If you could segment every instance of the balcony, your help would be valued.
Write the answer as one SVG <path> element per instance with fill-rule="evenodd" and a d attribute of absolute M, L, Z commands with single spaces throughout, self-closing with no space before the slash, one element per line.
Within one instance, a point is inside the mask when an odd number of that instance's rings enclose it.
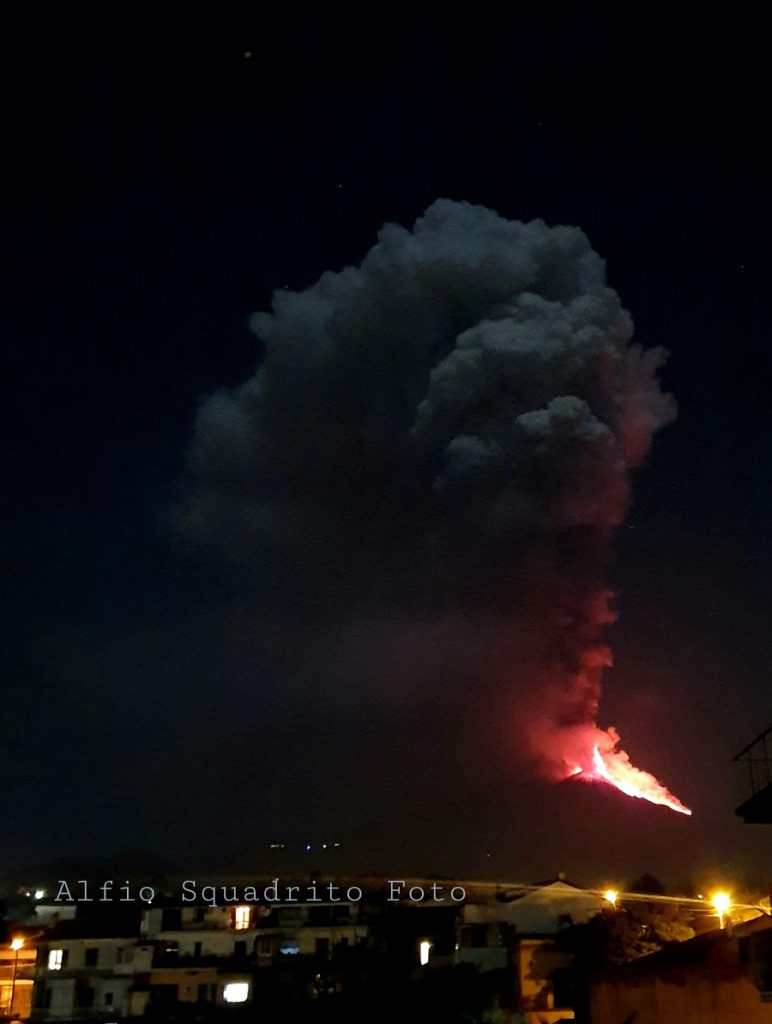
<path fill-rule="evenodd" d="M 152 962 L 152 969 L 192 969 L 217 968 L 221 970 L 240 969 L 248 966 L 255 961 L 255 954 L 253 950 L 247 950 L 242 953 L 216 954 L 176 954 L 171 952 L 159 951 L 154 954 Z"/>
<path fill-rule="evenodd" d="M 772 824 L 772 725 L 733 758 L 734 763 L 739 765 L 748 796 L 737 808 L 735 812 L 746 824 Z"/>

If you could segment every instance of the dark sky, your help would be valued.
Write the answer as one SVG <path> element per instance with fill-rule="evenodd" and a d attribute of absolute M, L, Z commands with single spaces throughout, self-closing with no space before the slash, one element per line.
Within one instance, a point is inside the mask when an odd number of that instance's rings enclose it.
<path fill-rule="evenodd" d="M 281 16 L 260 4 L 160 5 L 21 5 L 3 16 L 4 259 L 0 310 L 5 380 L 3 690 L 4 866 L 64 852 L 98 854 L 139 846 L 167 857 L 264 866 L 267 838 L 341 838 L 347 866 L 544 878 L 559 870 L 590 879 L 654 871 L 675 882 L 691 873 L 766 871 L 770 834 L 739 824 L 731 755 L 769 724 L 772 592 L 770 355 L 769 54 L 765 33 L 739 10 L 677 22 L 643 10 L 615 18 L 588 4 L 534 14 L 531 5 L 471 5 L 467 11 L 344 13 L 342 6 L 286 5 Z M 247 316 L 269 307 L 273 289 L 309 287 L 324 271 L 360 262 L 387 220 L 409 226 L 438 196 L 484 204 L 507 218 L 580 226 L 607 264 L 609 280 L 635 318 L 637 341 L 670 350 L 662 380 L 678 401 L 679 418 L 658 435 L 617 538 L 611 575 L 621 619 L 608 632 L 617 665 L 606 675 L 600 723 L 617 725 L 631 754 L 695 809 L 692 820 L 592 787 L 547 785 L 504 770 L 506 751 L 464 769 L 443 760 L 429 701 L 409 724 L 390 705 L 373 718 L 340 712 L 333 721 L 298 699 L 275 699 L 294 685 L 264 665 L 249 623 L 255 579 L 236 577 L 210 552 L 197 552 L 174 530 L 196 411 L 202 397 L 250 378 L 262 356 Z M 462 749 L 485 701 L 471 698 L 450 745 Z M 382 749 L 384 777 L 357 771 L 363 750 Z"/>

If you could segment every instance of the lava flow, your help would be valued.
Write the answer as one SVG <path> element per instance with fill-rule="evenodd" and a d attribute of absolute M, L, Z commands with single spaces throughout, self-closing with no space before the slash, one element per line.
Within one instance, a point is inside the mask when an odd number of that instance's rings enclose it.
<path fill-rule="evenodd" d="M 690 816 L 692 812 L 673 795 L 652 775 L 634 766 L 626 752 L 618 749 L 619 737 L 612 728 L 605 732 L 599 730 L 601 740 L 595 743 L 592 750 L 591 764 L 586 767 L 577 766 L 571 773 L 573 777 L 602 782 L 609 784 L 628 796 L 646 800 Z"/>

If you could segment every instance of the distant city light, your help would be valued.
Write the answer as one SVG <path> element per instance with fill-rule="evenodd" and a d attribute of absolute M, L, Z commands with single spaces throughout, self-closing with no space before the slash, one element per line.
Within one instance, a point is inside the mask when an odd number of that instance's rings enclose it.
<path fill-rule="evenodd" d="M 224 987 L 223 994 L 223 998 L 226 1003 L 243 1003 L 247 1001 L 249 996 L 249 982 L 229 982 Z"/>
<path fill-rule="evenodd" d="M 41 889 L 36 889 L 34 893 L 34 897 L 37 901 L 45 897 L 45 890 Z"/>
<path fill-rule="evenodd" d="M 420 963 L 423 967 L 428 964 L 430 956 L 431 943 L 426 940 L 422 940 L 419 945 L 419 955 Z"/>
<path fill-rule="evenodd" d="M 616 907 L 619 896 L 619 892 L 612 889 L 607 889 L 603 894 L 603 899 L 614 907 Z"/>

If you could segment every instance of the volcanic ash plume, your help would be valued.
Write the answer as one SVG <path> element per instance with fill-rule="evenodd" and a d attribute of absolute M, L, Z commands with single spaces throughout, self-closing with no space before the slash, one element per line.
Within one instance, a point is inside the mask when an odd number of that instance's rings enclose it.
<path fill-rule="evenodd" d="M 519 725 L 528 754 L 553 778 L 579 774 L 684 810 L 654 779 L 632 767 L 614 732 L 597 727 L 601 675 L 612 659 L 598 637 L 612 618 L 606 568 L 612 536 L 628 507 L 630 472 L 645 458 L 654 432 L 675 416 L 675 404 L 657 383 L 664 353 L 631 344 L 632 322 L 606 283 L 603 262 L 578 228 L 511 222 L 482 207 L 440 199 L 409 229 L 387 224 L 360 266 L 326 274 L 304 292 L 275 292 L 272 312 L 254 315 L 253 328 L 265 346 L 260 368 L 245 384 L 206 399 L 201 406 L 189 459 L 194 482 L 182 518 L 189 537 L 223 549 L 239 565 L 257 570 L 261 620 L 279 637 L 284 625 L 333 690 L 348 645 L 374 621 L 397 649 L 420 652 L 423 679 L 441 695 L 451 685 L 438 638 L 464 637 L 456 658 L 460 687 L 474 687 L 476 712 L 506 704 Z M 376 664 L 371 673 L 385 692 L 400 685 Z"/>

